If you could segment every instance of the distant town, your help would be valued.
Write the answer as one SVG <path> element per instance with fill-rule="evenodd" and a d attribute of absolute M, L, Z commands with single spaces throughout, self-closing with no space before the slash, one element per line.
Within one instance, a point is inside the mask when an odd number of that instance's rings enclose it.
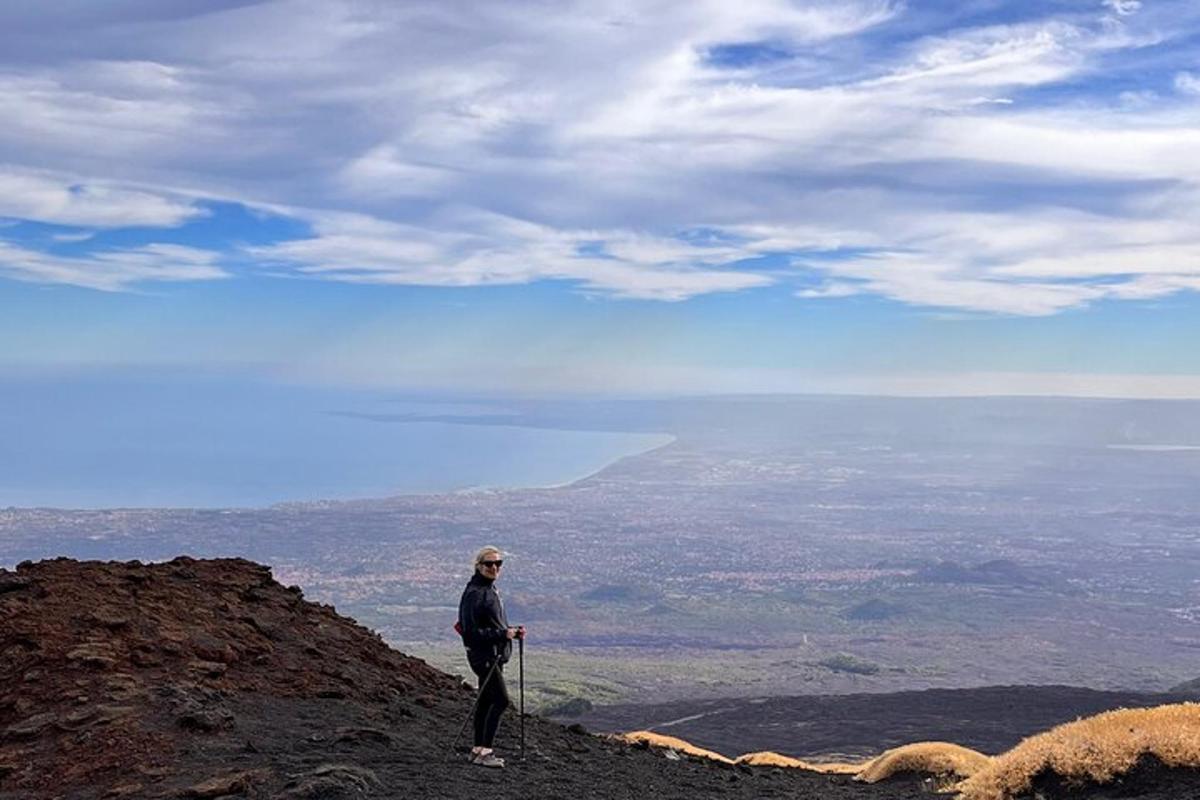
<path fill-rule="evenodd" d="M 63 510 L 11 508 L 0 510 L 0 567 L 48 557 L 160 560 L 179 555 L 240 556 L 270 565 L 277 579 L 377 630 L 395 646 L 453 671 L 466 672 L 451 624 L 474 549 L 491 542 L 508 552 L 501 588 L 511 618 L 530 627 L 531 680 L 542 703 L 579 698 L 600 702 L 706 696 L 859 691 L 1020 683 L 1066 683 L 1097 688 L 1161 690 L 1200 675 L 1200 505 L 1200 452 L 1125 446 L 1195 444 L 1200 405 L 1074 401 L 848 401 L 835 405 L 802 398 L 786 402 L 690 401 L 623 409 L 605 425 L 670 432 L 676 440 L 566 487 L 291 504 L 262 509 Z M 528 409 L 524 424 L 555 424 L 562 408 Z"/>

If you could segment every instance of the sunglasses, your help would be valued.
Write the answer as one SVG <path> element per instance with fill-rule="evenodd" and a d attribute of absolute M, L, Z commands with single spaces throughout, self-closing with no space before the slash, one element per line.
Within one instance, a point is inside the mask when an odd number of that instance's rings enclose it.
<path fill-rule="evenodd" d="M 496 567 L 498 568 L 502 566 L 504 562 L 502 558 L 497 560 L 484 560 L 479 562 L 481 566 L 492 567 Z"/>

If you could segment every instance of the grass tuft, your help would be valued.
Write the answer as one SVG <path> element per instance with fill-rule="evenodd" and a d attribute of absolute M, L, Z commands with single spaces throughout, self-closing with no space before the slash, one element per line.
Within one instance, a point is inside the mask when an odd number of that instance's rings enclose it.
<path fill-rule="evenodd" d="M 869 762 L 861 763 L 820 763 L 810 762 L 786 756 L 770 751 L 762 751 L 742 755 L 735 759 L 735 763 L 753 766 L 767 766 L 802 769 L 829 774 L 857 774 Z"/>
<path fill-rule="evenodd" d="M 716 752 L 697 747 L 682 739 L 643 730 L 618 735 L 617 738 L 632 743 L 644 742 L 652 747 L 667 748 L 691 755 L 707 758 L 725 763 L 734 763 L 733 760 Z"/>
<path fill-rule="evenodd" d="M 916 773 L 934 776 L 953 776 L 960 779 L 972 776 L 992 762 L 991 758 L 976 751 L 955 744 L 935 741 L 913 743 L 889 750 L 869 762 L 856 776 L 857 780 L 874 783 L 902 773 Z"/>
<path fill-rule="evenodd" d="M 1027 738 L 1011 750 L 993 759 L 990 764 L 959 785 L 962 800 L 1004 800 L 1029 791 L 1038 775 L 1052 773 L 1073 784 L 1105 784 L 1133 768 L 1142 756 L 1153 755 L 1168 767 L 1200 767 L 1200 703 L 1180 703 L 1145 709 L 1119 709 L 1058 726 L 1044 733 Z"/>

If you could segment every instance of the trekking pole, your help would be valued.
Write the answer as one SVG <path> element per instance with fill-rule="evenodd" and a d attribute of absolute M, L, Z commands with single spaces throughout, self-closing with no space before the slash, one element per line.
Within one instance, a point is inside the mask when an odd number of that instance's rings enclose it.
<path fill-rule="evenodd" d="M 484 689 L 499 665 L 500 660 L 497 656 L 483 681 L 480 684 L 476 699 L 468 716 L 464 719 L 463 723 L 447 750 L 447 761 L 451 758 L 458 741 L 467 726 L 474 717 L 477 709 L 482 698 Z"/>
<path fill-rule="evenodd" d="M 520 760 L 524 761 L 526 757 L 525 740 L 524 675 L 524 649 L 525 633 L 522 626 L 519 630 L 518 646 L 519 664 L 519 707 L 520 729 Z"/>

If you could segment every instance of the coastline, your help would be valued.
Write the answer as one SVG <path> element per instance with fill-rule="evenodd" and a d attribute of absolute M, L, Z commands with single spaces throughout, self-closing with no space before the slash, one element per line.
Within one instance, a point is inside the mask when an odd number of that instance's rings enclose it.
<path fill-rule="evenodd" d="M 0 508 L 64 511 L 172 510 L 220 511 L 225 510 L 259 510 L 367 501 L 400 497 L 450 495 L 565 488 L 594 476 L 626 458 L 635 457 L 672 444 L 678 437 L 664 433 L 585 430 L 518 425 L 472 424 L 466 419 L 453 422 L 414 421 L 393 425 L 392 435 L 369 437 L 393 443 L 398 454 L 393 463 L 378 452 L 365 455 L 362 462 L 351 465 L 363 479 L 352 485 L 314 449 L 305 455 L 342 481 L 340 487 L 302 489 L 304 496 L 294 496 L 295 487 L 306 481 L 275 478 L 279 492 L 263 487 L 256 502 L 251 497 L 255 480 L 263 478 L 272 465 L 269 459 L 247 457 L 248 466 L 232 454 L 223 462 L 212 464 L 209 479 L 196 475 L 189 451 L 182 444 L 176 452 L 165 446 L 156 454 L 163 463 L 137 466 L 138 472 L 122 475 L 118 469 L 104 473 L 111 485 L 46 490 L 17 487 L 6 497 L 0 496 Z M 153 487 L 137 484 L 137 477 L 152 470 Z M 484 479 L 464 485 L 459 476 L 472 471 Z M 422 471 L 423 458 L 436 454 L 432 471 Z M 181 470 L 176 482 L 162 480 L 173 466 Z M 87 453 L 79 461 L 93 461 L 105 454 Z M 391 484 L 385 486 L 376 476 L 391 473 Z M 349 447 L 342 458 L 353 460 L 356 451 Z M 230 475 L 245 479 L 244 483 L 231 482 Z M 154 497 L 168 497 L 172 500 L 155 502 Z M 471 455 L 454 456 L 464 449 Z M 442 440 L 455 446 L 443 448 Z M 319 481 L 309 478 L 310 487 Z"/>

